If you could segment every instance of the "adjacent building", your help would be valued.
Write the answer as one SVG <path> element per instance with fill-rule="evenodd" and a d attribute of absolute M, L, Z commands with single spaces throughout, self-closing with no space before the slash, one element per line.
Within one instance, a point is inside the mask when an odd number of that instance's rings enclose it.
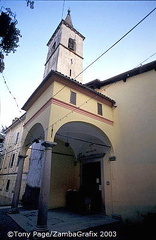
<path fill-rule="evenodd" d="M 3 142 L 3 148 L 1 153 L 0 166 L 0 204 L 3 205 L 10 205 L 12 200 L 14 189 L 15 182 L 17 174 L 18 168 L 18 157 L 23 142 L 22 137 L 23 131 L 23 127 L 25 116 L 25 114 L 20 117 L 21 118 L 16 118 L 13 120 L 11 125 L 5 129 L 3 133 L 4 133 L 5 138 Z M 22 189 L 24 189 L 25 182 L 28 170 L 28 165 L 24 166 L 23 177 L 22 185 Z M 21 194 L 20 199 L 22 196 L 23 192 L 21 189 Z"/>

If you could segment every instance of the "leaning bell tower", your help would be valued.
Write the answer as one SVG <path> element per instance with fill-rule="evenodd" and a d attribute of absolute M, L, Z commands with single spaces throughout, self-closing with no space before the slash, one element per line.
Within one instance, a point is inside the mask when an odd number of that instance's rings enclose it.
<path fill-rule="evenodd" d="M 51 70 L 57 71 L 61 73 L 82 83 L 83 79 L 82 73 L 77 77 L 78 74 L 83 71 L 83 41 L 85 38 L 82 34 L 77 31 L 73 26 L 69 9 L 66 17 L 65 20 L 62 20 L 51 37 L 47 44 L 48 48 L 48 52 L 46 61 L 45 65 L 44 78 L 46 77 Z"/>

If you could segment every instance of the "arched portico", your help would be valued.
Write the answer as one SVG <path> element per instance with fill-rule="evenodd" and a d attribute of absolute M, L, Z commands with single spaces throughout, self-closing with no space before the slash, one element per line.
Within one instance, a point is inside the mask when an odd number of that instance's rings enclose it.
<path fill-rule="evenodd" d="M 43 142 L 44 136 L 44 130 L 41 124 L 40 123 L 36 123 L 28 132 L 28 129 L 25 129 L 23 136 L 25 136 L 25 139 L 22 141 L 24 142 L 21 148 L 20 153 L 18 159 L 18 170 L 15 184 L 14 191 L 10 213 L 18 212 L 18 207 L 20 191 L 21 190 L 22 176 L 24 164 L 25 159 L 27 159 L 27 155 L 26 155 L 30 146 L 35 142 L 36 142 L 42 139 Z"/>
<path fill-rule="evenodd" d="M 60 207 L 64 207 L 66 203 L 65 200 L 69 190 L 75 190 L 79 192 L 81 191 L 84 192 L 86 187 L 90 191 L 89 195 L 93 195 L 90 200 L 86 195 L 86 199 L 88 198 L 88 202 L 92 202 L 91 208 L 96 211 L 101 211 L 105 212 L 106 205 L 105 196 L 106 192 L 105 185 L 105 173 L 106 171 L 110 173 L 109 166 L 109 157 L 112 152 L 112 145 L 109 139 L 105 133 L 101 129 L 94 125 L 90 123 L 79 121 L 73 121 L 64 124 L 58 129 L 53 140 L 58 143 L 53 152 L 52 174 L 51 181 L 50 208 Z M 105 164 L 108 168 L 106 170 Z"/>
<path fill-rule="evenodd" d="M 47 224 L 47 217 L 48 207 L 50 188 L 51 165 L 52 157 L 52 149 L 56 144 L 57 143 L 47 142 L 49 141 L 44 141 L 45 135 L 45 133 L 43 127 L 40 123 L 35 123 L 32 127 L 28 132 L 25 138 L 25 140 L 22 148 L 22 152 L 26 152 L 27 151 L 29 146 L 32 145 L 32 149 L 31 156 L 34 154 L 33 158 L 31 160 L 31 164 L 33 165 L 30 165 L 28 175 L 27 182 L 32 183 L 36 185 L 36 183 L 39 190 L 39 201 L 37 205 L 38 205 L 38 213 L 37 224 L 35 230 L 40 232 L 49 230 L 48 229 Z M 22 172 L 23 168 L 22 168 L 24 160 L 24 157 L 22 157 L 22 164 L 20 170 L 18 173 L 22 179 Z M 20 192 L 20 189 L 21 181 L 16 181 L 19 190 Z M 32 162 L 38 160 L 34 163 Z M 18 205 L 18 201 L 16 204 Z"/>

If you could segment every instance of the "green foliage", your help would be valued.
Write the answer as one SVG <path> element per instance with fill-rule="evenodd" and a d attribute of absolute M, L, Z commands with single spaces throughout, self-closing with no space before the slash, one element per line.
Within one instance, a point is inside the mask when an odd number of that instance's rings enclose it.
<path fill-rule="evenodd" d="M 15 14 L 13 14 L 9 8 L 6 8 L 5 11 L 1 11 L 0 20 L 0 50 L 1 54 L 3 52 L 7 54 L 8 54 L 11 52 L 15 53 L 17 46 L 18 48 L 19 37 L 21 37 L 20 31 L 16 26 L 18 22 L 17 22 Z"/>
<path fill-rule="evenodd" d="M 29 5 L 31 9 L 34 9 L 34 1 L 29 0 L 25 0 L 27 1 L 27 8 Z"/>
<path fill-rule="evenodd" d="M 0 51 L 0 73 L 2 73 L 5 67 L 4 60 L 3 62 L 4 56 Z"/>

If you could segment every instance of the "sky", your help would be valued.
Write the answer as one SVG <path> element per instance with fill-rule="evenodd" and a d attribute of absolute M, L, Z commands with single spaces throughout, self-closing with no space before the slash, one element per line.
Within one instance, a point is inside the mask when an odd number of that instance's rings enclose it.
<path fill-rule="evenodd" d="M 10 91 L 16 100 L 20 109 L 38 86 L 43 79 L 44 66 L 48 49 L 46 45 L 48 41 L 63 17 L 63 19 L 66 17 L 68 8 L 70 8 L 72 21 L 74 26 L 85 38 L 83 48 L 83 55 L 84 59 L 83 66 L 85 68 L 118 40 L 135 25 L 153 9 L 156 7 L 156 1 L 66 1 L 56 1 L 52 0 L 44 1 L 35 0 L 34 10 L 27 6 L 25 0 L 0 0 L 0 7 L 5 7 L 10 8 L 12 12 L 16 13 L 16 18 L 18 22 L 17 26 L 20 30 L 22 35 L 16 53 L 11 53 L 5 57 L 5 69 L 3 73 Z M 149 58 L 145 63 L 156 60 L 156 33 L 155 29 L 156 23 L 156 10 L 150 16 L 120 42 L 83 73 L 83 79 L 85 83 L 95 79 L 104 80 L 121 73 L 134 68 L 142 63 L 145 59 Z M 15 102 L 9 92 L 4 82 L 2 75 L 0 73 L 0 126 L 9 126 L 14 118 L 20 116 L 24 111 L 19 111 Z"/>

